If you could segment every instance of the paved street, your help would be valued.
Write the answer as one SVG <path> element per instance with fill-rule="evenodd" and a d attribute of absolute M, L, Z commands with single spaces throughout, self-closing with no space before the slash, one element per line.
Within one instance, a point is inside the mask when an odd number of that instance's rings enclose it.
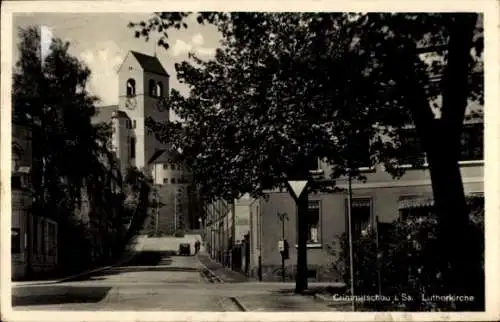
<path fill-rule="evenodd" d="M 171 251 L 160 250 L 155 239 L 151 239 L 133 260 L 122 266 L 109 268 L 104 271 L 85 276 L 76 281 L 38 285 L 28 285 L 13 288 L 13 305 L 15 309 L 44 310 L 177 310 L 212 311 L 229 311 L 240 310 L 229 298 L 206 291 L 211 286 L 200 273 L 201 265 L 196 256 L 177 256 Z"/>
<path fill-rule="evenodd" d="M 293 285 L 278 283 L 262 283 L 242 280 L 219 284 L 210 284 L 203 273 L 205 267 L 197 256 L 178 256 L 171 250 L 165 250 L 159 240 L 147 239 L 134 259 L 126 264 L 88 275 L 73 281 L 61 283 L 32 284 L 18 285 L 13 288 L 13 309 L 28 310 L 150 310 L 205 311 L 327 311 L 333 309 L 309 296 L 293 295 Z"/>

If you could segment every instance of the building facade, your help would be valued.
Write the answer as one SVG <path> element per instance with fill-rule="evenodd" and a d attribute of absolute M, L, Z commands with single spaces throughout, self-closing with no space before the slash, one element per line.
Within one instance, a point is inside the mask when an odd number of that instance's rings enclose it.
<path fill-rule="evenodd" d="M 226 266 L 238 271 L 247 272 L 250 268 L 250 255 L 251 211 L 251 205 L 253 200 L 249 195 L 245 195 L 240 198 L 233 201 L 219 200 L 204 206 L 203 236 L 204 235 L 206 249 L 210 256 L 224 264 Z"/>
<path fill-rule="evenodd" d="M 401 164 L 407 170 L 400 179 L 395 179 L 380 166 L 360 168 L 366 178 L 366 182 L 352 181 L 352 228 L 354 239 L 369 227 L 376 229 L 381 224 L 392 222 L 404 213 L 413 212 L 427 213 L 432 211 L 433 197 L 430 174 L 425 161 L 425 155 L 420 155 L 423 159 L 423 167 L 415 168 L 408 164 Z M 250 204 L 250 248 L 249 275 L 267 280 L 281 279 L 281 256 L 278 244 L 282 238 L 289 242 L 289 258 L 285 262 L 288 279 L 293 279 L 296 271 L 297 255 L 297 226 L 295 202 L 285 188 L 267 192 L 267 198 L 255 199 Z M 311 280 L 341 281 L 341 276 L 332 264 L 336 259 L 333 252 L 338 246 L 338 237 L 348 231 L 348 180 L 344 176 L 335 181 L 339 188 L 343 188 L 343 192 L 309 194 L 309 203 L 307 256 L 309 269 L 308 275 Z M 468 119 L 464 126 L 461 158 L 459 164 L 466 197 L 477 197 L 484 198 L 483 124 L 481 120 Z M 329 178 L 330 174 L 328 165 L 318 161 L 318 169 L 311 169 L 323 179 Z M 287 214 L 283 221 L 278 214 Z"/>
<path fill-rule="evenodd" d="M 57 245 L 58 233 L 58 223 L 51 219 L 41 216 L 35 216 L 32 210 L 34 194 L 31 182 L 31 174 L 33 162 L 32 157 L 32 142 L 30 129 L 12 121 L 12 167 L 11 182 L 12 204 L 11 241 L 11 274 L 13 281 L 37 275 L 50 274 L 58 270 L 58 249 Z"/>

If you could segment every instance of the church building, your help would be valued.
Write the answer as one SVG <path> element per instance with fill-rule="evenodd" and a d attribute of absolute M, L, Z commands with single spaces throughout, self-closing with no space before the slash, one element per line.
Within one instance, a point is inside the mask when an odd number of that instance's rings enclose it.
<path fill-rule="evenodd" d="M 112 128 L 111 146 L 119 162 L 122 174 L 125 174 L 128 168 L 133 167 L 145 172 L 153 178 L 154 185 L 153 198 L 159 200 L 152 210 L 153 216 L 147 224 L 147 232 L 152 235 L 171 234 L 178 230 L 185 230 L 196 229 L 199 224 L 196 208 L 191 202 L 194 198 L 190 174 L 184 166 L 171 162 L 174 157 L 173 152 L 167 145 L 159 141 L 146 125 L 146 119 L 151 118 L 158 122 L 168 122 L 170 118 L 170 110 L 168 105 L 169 83 L 169 75 L 157 57 L 131 51 L 126 56 L 118 71 L 118 105 L 99 107 L 93 123 L 107 122 L 111 124 Z"/>

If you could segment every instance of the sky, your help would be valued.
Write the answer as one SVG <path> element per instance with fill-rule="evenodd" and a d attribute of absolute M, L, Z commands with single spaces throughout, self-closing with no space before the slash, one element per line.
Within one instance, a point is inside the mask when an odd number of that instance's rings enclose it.
<path fill-rule="evenodd" d="M 118 85 L 117 70 L 128 51 L 132 50 L 152 55 L 156 52 L 160 61 L 170 75 L 170 88 L 174 88 L 187 95 L 187 87 L 178 82 L 174 66 L 176 63 L 188 60 L 188 52 L 192 51 L 202 58 L 208 59 L 213 57 L 220 40 L 220 33 L 212 25 L 199 25 L 196 21 L 194 13 L 187 19 L 188 29 L 174 30 L 169 30 L 169 49 L 159 48 L 152 39 L 147 43 L 144 38 L 135 38 L 133 29 L 127 28 L 128 22 L 139 22 L 153 15 L 149 13 L 129 13 L 18 13 L 13 15 L 13 22 L 14 42 L 18 44 L 17 29 L 32 26 L 45 26 L 45 32 L 54 36 L 70 42 L 70 53 L 77 57 L 89 67 L 92 73 L 88 89 L 92 94 L 98 96 L 101 100 L 97 105 L 113 105 L 118 103 Z M 15 64 L 19 55 L 16 45 L 14 47 L 13 60 Z M 177 119 L 172 110 L 171 120 Z M 439 116 L 439 109 L 434 109 L 435 114 Z"/>
<path fill-rule="evenodd" d="M 144 38 L 135 38 L 133 29 L 127 27 L 128 22 L 137 22 L 147 19 L 152 14 L 142 13 L 26 13 L 13 15 L 14 45 L 20 41 L 16 30 L 30 26 L 47 26 L 53 36 L 70 42 L 70 53 L 85 63 L 92 73 L 88 89 L 93 94 L 98 96 L 101 100 L 98 105 L 112 105 L 118 103 L 118 84 L 117 71 L 127 52 L 131 50 L 153 55 L 155 50 L 153 38 L 147 43 Z M 194 14 L 187 19 L 188 29 L 169 31 L 169 42 L 170 48 L 166 50 L 156 46 L 156 54 L 164 67 L 170 75 L 170 88 L 174 88 L 186 95 L 187 87 L 177 81 L 174 64 L 188 59 L 188 52 L 193 50 L 200 58 L 212 58 L 220 40 L 219 32 L 212 26 L 204 26 L 196 23 Z M 13 63 L 17 61 L 19 54 L 16 46 L 14 46 Z"/>

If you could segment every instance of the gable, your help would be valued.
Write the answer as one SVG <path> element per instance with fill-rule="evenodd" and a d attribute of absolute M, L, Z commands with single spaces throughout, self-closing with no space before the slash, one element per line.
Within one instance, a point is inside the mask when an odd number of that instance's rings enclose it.
<path fill-rule="evenodd" d="M 144 54 L 133 51 L 131 51 L 132 56 L 133 55 L 140 65 L 145 72 L 151 73 L 164 76 L 169 76 L 168 74 L 157 57 Z"/>
<path fill-rule="evenodd" d="M 143 71 L 143 69 L 140 63 L 139 62 L 131 52 L 128 52 L 123 61 L 119 67 L 117 71 L 118 74 L 125 72 L 125 73 L 129 72 L 126 68 L 131 67 L 136 70 L 140 70 Z"/>

